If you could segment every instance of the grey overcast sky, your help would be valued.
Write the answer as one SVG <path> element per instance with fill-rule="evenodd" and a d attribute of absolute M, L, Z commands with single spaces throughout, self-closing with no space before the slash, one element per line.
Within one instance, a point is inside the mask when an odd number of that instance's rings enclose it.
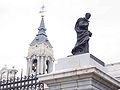
<path fill-rule="evenodd" d="M 45 9 L 46 11 L 44 21 L 45 19 L 45 25 L 47 29 L 46 33 L 47 33 L 49 41 L 50 41 L 53 47 L 55 59 L 66 57 L 67 56 L 72 54 L 70 53 L 76 42 L 76 33 L 74 29 L 75 24 L 78 18 L 83 17 L 86 12 L 90 12 L 91 14 L 89 30 L 93 33 L 93 35 L 90 40 L 90 53 L 92 54 L 106 63 L 106 64 L 120 62 L 120 0 L 0 0 L 0 68 L 2 68 L 5 64 L 9 67 L 15 66 L 17 69 L 24 68 L 24 72 L 26 69 L 26 60 L 25 58 L 27 55 L 29 45 L 34 38 L 38 31 L 37 28 L 39 27 L 41 19 L 41 15 L 37 12 L 39 12 L 42 5 L 44 4 L 46 8 Z"/>

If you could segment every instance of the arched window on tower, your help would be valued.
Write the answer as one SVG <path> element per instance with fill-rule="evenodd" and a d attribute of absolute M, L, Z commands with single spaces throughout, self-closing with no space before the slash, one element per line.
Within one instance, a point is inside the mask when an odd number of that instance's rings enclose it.
<path fill-rule="evenodd" d="M 49 60 L 46 60 L 46 64 L 47 68 L 46 66 L 46 72 L 49 73 L 49 64 L 50 64 Z"/>
<path fill-rule="evenodd" d="M 32 67 L 32 71 L 35 72 L 37 72 L 37 59 L 33 59 Z"/>

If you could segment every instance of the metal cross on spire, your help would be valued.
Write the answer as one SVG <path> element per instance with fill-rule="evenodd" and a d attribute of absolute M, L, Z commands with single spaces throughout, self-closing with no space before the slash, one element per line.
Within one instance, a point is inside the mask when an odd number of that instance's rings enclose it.
<path fill-rule="evenodd" d="M 43 13 L 46 11 L 44 10 L 45 8 L 44 4 L 41 8 L 41 11 L 39 13 L 43 14 L 40 16 L 44 17 Z"/>

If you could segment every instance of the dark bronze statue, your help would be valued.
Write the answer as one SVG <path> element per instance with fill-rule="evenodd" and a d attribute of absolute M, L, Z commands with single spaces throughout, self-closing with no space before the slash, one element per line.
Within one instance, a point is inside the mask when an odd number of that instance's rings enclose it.
<path fill-rule="evenodd" d="M 91 16 L 91 14 L 90 13 L 86 13 L 84 18 L 79 18 L 76 23 L 75 28 L 75 30 L 77 34 L 77 41 L 74 48 L 72 50 L 72 54 L 74 55 L 86 53 L 89 53 L 89 42 L 88 44 L 89 40 L 89 37 L 93 36 L 91 35 L 93 34 L 89 31 L 88 30 L 89 23 L 89 19 Z"/>

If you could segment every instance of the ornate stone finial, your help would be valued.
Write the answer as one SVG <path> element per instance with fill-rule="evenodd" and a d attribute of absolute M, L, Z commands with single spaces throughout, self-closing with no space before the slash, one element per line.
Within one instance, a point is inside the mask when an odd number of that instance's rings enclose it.
<path fill-rule="evenodd" d="M 93 34 L 89 31 L 88 30 L 89 23 L 89 19 L 91 16 L 91 14 L 90 13 L 86 13 L 84 18 L 79 18 L 77 21 L 75 25 L 75 30 L 77 34 L 77 41 L 74 48 L 72 50 L 72 54 L 74 55 L 86 53 L 89 53 L 89 42 L 88 44 L 89 40 L 89 37 L 93 36 L 91 35 Z"/>
<path fill-rule="evenodd" d="M 41 17 L 44 17 L 43 13 L 46 11 L 44 10 L 45 8 L 44 4 L 41 8 L 41 10 L 42 11 L 38 12 L 42 14 Z"/>

